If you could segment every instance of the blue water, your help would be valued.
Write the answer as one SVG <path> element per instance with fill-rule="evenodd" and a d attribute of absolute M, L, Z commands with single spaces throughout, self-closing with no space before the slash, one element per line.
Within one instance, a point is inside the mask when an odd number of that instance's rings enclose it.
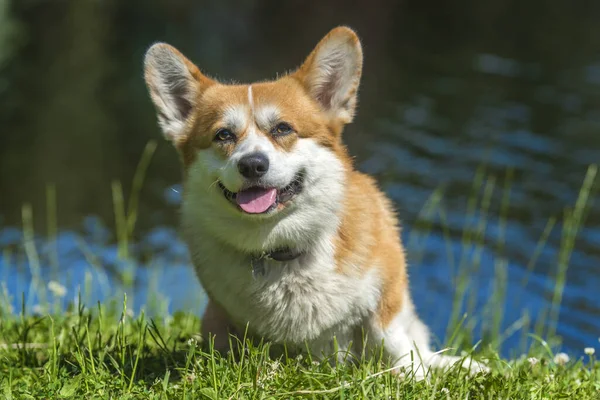
<path fill-rule="evenodd" d="M 206 303 L 206 298 L 192 271 L 186 247 L 178 237 L 177 230 L 170 226 L 157 226 L 129 246 L 130 262 L 123 262 L 119 257 L 114 237 L 99 217 L 86 217 L 79 230 L 61 230 L 53 242 L 37 236 L 34 240 L 41 264 L 41 286 L 45 288 L 50 279 L 59 282 L 67 289 L 66 296 L 58 298 L 46 290 L 49 302 L 64 307 L 69 303 L 78 303 L 80 290 L 84 304 L 90 306 L 108 299 L 121 300 L 126 292 L 129 307 L 136 315 L 143 309 L 156 317 L 165 317 L 179 309 L 201 315 Z M 485 246 L 465 246 L 457 239 L 449 240 L 440 232 L 415 229 L 409 224 L 404 225 L 403 238 L 408 250 L 412 293 L 419 313 L 432 330 L 438 346 L 446 335 L 459 274 L 458 267 L 461 258 L 465 263 L 468 282 L 466 298 L 475 297 L 473 313 L 468 317 L 475 317 L 473 336 L 476 341 L 490 321 L 490 313 L 503 312 L 502 331 L 507 331 L 527 313 L 535 323 L 536 317 L 549 311 L 555 283 L 551 271 L 535 269 L 528 273 L 523 262 L 507 259 L 490 249 L 489 243 L 500 239 L 502 228 L 491 217 L 484 232 L 490 242 Z M 581 276 L 585 266 L 596 265 L 597 260 L 577 249 L 572 255 L 556 333 L 562 337 L 561 350 L 580 355 L 584 347 L 597 346 L 600 329 L 600 308 L 597 277 L 589 274 Z M 40 312 L 41 293 L 33 279 L 32 265 L 26 260 L 23 231 L 16 227 L 5 227 L 0 230 L 0 248 L 5 249 L 4 258 L 0 259 L 0 277 L 8 294 L 10 305 L 16 313 L 23 307 L 21 293 L 25 295 L 27 312 Z M 524 252 L 531 254 L 537 242 L 518 225 L 509 222 L 503 235 Z M 505 356 L 514 356 L 522 350 L 522 331 L 518 330 L 503 340 L 502 349 Z M 425 189 L 420 193 L 399 185 L 383 185 L 392 199 L 410 195 L 414 198 L 421 196 L 423 202 L 429 194 Z M 495 268 L 500 262 L 507 262 L 499 266 L 506 272 L 507 285 L 502 295 L 503 305 L 493 301 L 494 286 L 498 284 Z M 469 218 L 452 213 L 446 222 L 450 228 L 461 225 L 476 226 L 480 221 L 476 216 Z M 538 265 L 556 265 L 556 248 L 547 245 L 540 254 Z M 175 185 L 164 190 L 165 204 L 174 205 L 180 202 L 180 185 Z M 420 214 L 419 221 L 439 222 L 439 212 Z M 588 228 L 582 233 L 585 238 L 597 243 L 599 231 Z M 366 169 L 376 168 L 376 161 L 366 162 Z M 52 265 L 60 265 L 58 272 Z"/>

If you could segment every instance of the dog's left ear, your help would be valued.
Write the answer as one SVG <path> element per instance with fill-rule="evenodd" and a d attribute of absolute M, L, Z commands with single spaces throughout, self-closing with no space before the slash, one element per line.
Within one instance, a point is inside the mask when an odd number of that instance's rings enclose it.
<path fill-rule="evenodd" d="M 348 27 L 337 27 L 328 33 L 318 44 L 298 70 L 292 75 L 302 83 L 312 97 L 329 116 L 331 120 L 345 124 L 351 122 L 353 118 L 357 99 L 357 92 L 361 76 L 363 57 L 360 42 L 355 32 Z"/>
<path fill-rule="evenodd" d="M 197 67 L 174 47 L 164 43 L 156 43 L 147 51 L 144 61 L 145 80 L 158 115 L 158 122 L 166 138 L 176 144 L 182 142 L 190 132 L 194 111 L 198 98 L 203 91 L 216 82 L 203 75 Z"/>

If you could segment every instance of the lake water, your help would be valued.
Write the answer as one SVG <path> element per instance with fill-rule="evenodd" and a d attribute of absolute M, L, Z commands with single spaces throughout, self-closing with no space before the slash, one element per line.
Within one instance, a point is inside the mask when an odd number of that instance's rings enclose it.
<path fill-rule="evenodd" d="M 191 2 L 67 2 L 55 7 L 43 3 L 13 5 L 7 31 L 0 31 L 0 41 L 16 37 L 0 54 L 0 113 L 4 134 L 0 136 L 0 275 L 15 311 L 20 309 L 23 290 L 31 310 L 44 294 L 31 288 L 55 278 L 68 289 L 64 302 L 75 298 L 78 287 L 90 287 L 86 304 L 124 290 L 120 277 L 135 283 L 126 293 L 136 307 L 160 299 L 168 300 L 168 309 L 200 313 L 206 300 L 191 270 L 186 249 L 176 235 L 180 169 L 175 152 L 161 138 L 141 75 L 143 51 L 155 40 L 165 40 L 178 47 L 208 73 L 222 78 L 249 81 L 271 77 L 297 64 L 328 29 L 340 23 L 350 24 L 361 34 L 366 56 L 357 120 L 345 131 L 345 139 L 359 169 L 374 175 L 397 206 L 404 228 L 403 236 L 409 256 L 413 296 L 420 314 L 439 338 L 445 337 L 455 291 L 465 289 L 468 298 L 462 310 L 484 321 L 473 325 L 474 337 L 480 337 L 492 321 L 490 314 L 502 312 L 501 331 L 520 326 L 524 314 L 531 318 L 530 331 L 538 318 L 548 319 L 557 282 L 565 208 L 573 207 L 590 165 L 600 161 L 600 4 L 572 5 L 537 1 L 522 5 L 488 1 L 455 8 L 377 1 L 366 10 L 314 2 L 312 7 L 267 2 L 200 6 Z M 568 266 L 557 328 L 565 350 L 581 355 L 583 347 L 600 345 L 600 208 L 597 193 L 600 179 L 596 178 Z M 111 181 L 122 180 L 126 199 L 143 148 L 150 139 L 159 140 L 140 195 L 137 231 L 129 249 L 138 267 L 120 261 L 116 242 Z M 30 263 L 33 246 L 24 246 L 21 204 L 31 203 L 40 264 Z M 47 183 L 55 184 L 58 226 L 56 241 L 48 240 L 48 208 Z M 522 336 L 519 332 L 508 336 L 502 346 L 507 355 L 520 348 Z M 548 236 L 544 246 L 538 246 L 539 239 Z M 471 213 L 469 200 L 478 199 Z"/>

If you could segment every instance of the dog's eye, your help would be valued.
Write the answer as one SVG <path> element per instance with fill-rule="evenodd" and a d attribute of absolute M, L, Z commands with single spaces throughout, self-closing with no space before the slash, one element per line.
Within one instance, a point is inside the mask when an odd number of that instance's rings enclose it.
<path fill-rule="evenodd" d="M 226 141 L 230 141 L 235 139 L 235 135 L 228 129 L 223 128 L 218 130 L 215 136 L 215 141 L 219 141 L 221 142 Z"/>
<path fill-rule="evenodd" d="M 278 124 L 271 130 L 271 134 L 275 136 L 283 136 L 289 134 L 293 132 L 293 128 L 288 124 L 284 122 L 282 122 Z"/>

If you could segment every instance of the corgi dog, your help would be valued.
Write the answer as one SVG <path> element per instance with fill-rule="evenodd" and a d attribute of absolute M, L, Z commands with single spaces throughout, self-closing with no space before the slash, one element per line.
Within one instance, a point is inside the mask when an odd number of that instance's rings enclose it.
<path fill-rule="evenodd" d="M 436 353 L 430 349 L 428 328 L 418 318 L 411 300 L 404 249 L 400 240 L 400 229 L 391 203 L 371 177 L 357 171 L 342 141 L 343 127 L 352 121 L 355 111 L 363 58 L 361 45 L 354 31 L 346 27 L 336 27 L 322 39 L 298 69 L 276 80 L 245 84 L 225 84 L 210 78 L 172 46 L 162 43 L 153 44 L 144 56 L 145 80 L 164 135 L 176 147 L 183 165 L 182 234 L 190 252 L 197 276 L 209 299 L 202 321 L 202 336 L 213 335 L 215 349 L 226 351 L 229 347 L 229 335 L 247 332 L 271 342 L 308 350 L 315 355 L 350 352 L 359 355 L 366 350 L 383 350 L 397 371 L 412 366 L 416 378 L 423 378 L 430 367 L 447 367 L 460 361 L 469 370 L 485 368 L 481 363 Z"/>

